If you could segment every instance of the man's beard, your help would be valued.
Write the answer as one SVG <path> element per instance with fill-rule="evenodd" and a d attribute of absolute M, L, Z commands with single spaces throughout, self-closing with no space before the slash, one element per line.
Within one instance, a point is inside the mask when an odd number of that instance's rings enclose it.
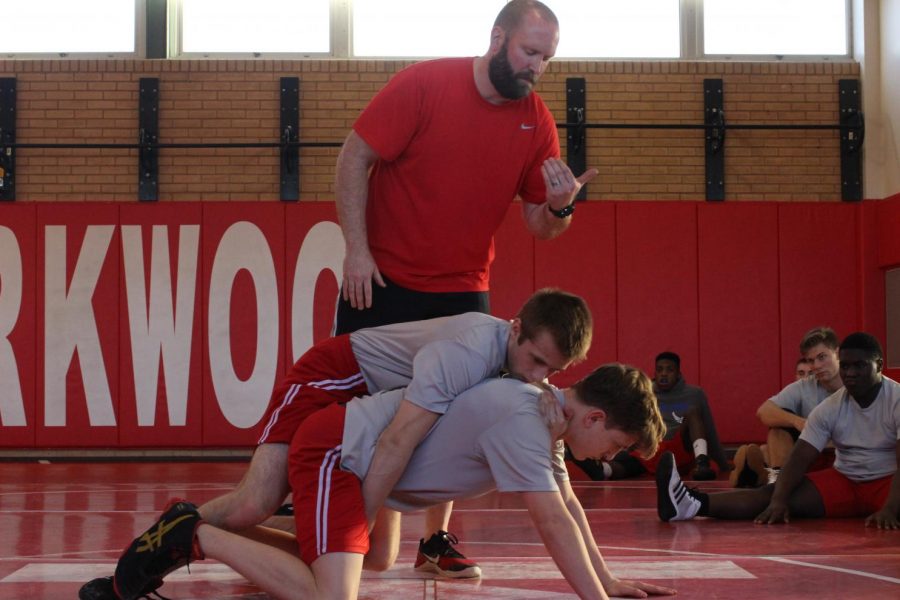
<path fill-rule="evenodd" d="M 531 70 L 526 70 L 514 73 L 508 58 L 508 42 L 504 42 L 499 52 L 490 59 L 488 74 L 491 83 L 501 96 L 509 100 L 516 100 L 524 97 L 531 93 L 535 77 Z"/>

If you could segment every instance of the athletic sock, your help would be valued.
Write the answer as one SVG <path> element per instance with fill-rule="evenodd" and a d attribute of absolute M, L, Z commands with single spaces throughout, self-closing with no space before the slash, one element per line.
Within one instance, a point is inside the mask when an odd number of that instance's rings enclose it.
<path fill-rule="evenodd" d="M 707 455 L 708 453 L 707 440 L 700 438 L 693 441 L 693 450 L 695 457 L 702 455 Z"/>

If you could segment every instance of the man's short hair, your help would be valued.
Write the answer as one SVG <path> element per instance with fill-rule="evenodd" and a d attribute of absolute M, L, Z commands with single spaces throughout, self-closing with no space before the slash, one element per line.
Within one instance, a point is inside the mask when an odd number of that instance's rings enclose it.
<path fill-rule="evenodd" d="M 593 325 L 592 316 L 586 302 L 579 296 L 553 288 L 544 288 L 534 293 L 526 302 L 517 315 L 521 322 L 521 333 L 518 341 L 533 340 L 542 330 L 546 330 L 551 336 L 561 354 L 568 359 L 577 361 L 584 360 L 591 345 Z"/>
<path fill-rule="evenodd" d="M 670 351 L 666 351 L 657 355 L 655 359 L 655 364 L 662 360 L 668 360 L 673 362 L 678 370 L 680 370 L 680 356 L 676 353 Z"/>
<path fill-rule="evenodd" d="M 513 0 L 505 5 L 498 14 L 494 23 L 494 27 L 499 27 L 507 32 L 511 32 L 517 29 L 521 23 L 525 15 L 531 11 L 536 11 L 544 21 L 554 24 L 558 29 L 559 25 L 557 17 L 549 7 L 537 0 Z"/>
<path fill-rule="evenodd" d="M 822 326 L 811 329 L 804 334 L 800 344 L 800 351 L 803 355 L 817 345 L 821 344 L 833 350 L 837 350 L 840 343 L 836 333 L 831 328 Z"/>
<path fill-rule="evenodd" d="M 635 367 L 618 363 L 609 363 L 601 366 L 575 384 L 573 388 L 581 401 L 590 406 L 604 410 L 607 415 L 607 427 L 619 429 L 629 434 L 635 434 L 639 437 L 636 447 L 646 459 L 653 456 L 665 434 L 665 425 L 659 410 L 657 399 L 653 391 L 651 380 L 644 372 Z"/>
<path fill-rule="evenodd" d="M 864 351 L 871 360 L 883 359 L 883 350 L 878 340 L 870 334 L 863 332 L 856 332 L 848 335 L 840 344 L 839 350 L 846 350 L 850 349 Z"/>
<path fill-rule="evenodd" d="M 812 361 L 803 356 L 802 356 L 797 359 L 795 366 L 799 366 L 802 364 L 810 364 L 813 362 Z"/>

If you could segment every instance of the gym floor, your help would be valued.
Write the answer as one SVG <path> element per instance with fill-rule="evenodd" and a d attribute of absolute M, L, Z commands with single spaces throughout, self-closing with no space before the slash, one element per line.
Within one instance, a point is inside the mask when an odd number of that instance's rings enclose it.
<path fill-rule="evenodd" d="M 677 588 L 679 599 L 740 598 L 781 598 L 827 600 L 834 598 L 900 598 L 900 533 L 865 529 L 862 520 L 818 520 L 771 526 L 701 519 L 673 524 L 661 523 L 656 516 L 654 485 L 648 478 L 618 482 L 574 482 L 600 548 L 613 571 L 621 577 L 639 579 Z M 184 497 L 199 504 L 231 487 L 247 466 L 240 462 L 149 463 L 140 462 L 66 463 L 9 462 L 0 464 L 0 600 L 74 599 L 83 581 L 111 573 L 121 549 L 150 525 L 170 497 Z M 576 597 L 548 556 L 520 501 L 515 496 L 493 494 L 456 504 L 451 528 L 461 541 L 460 550 L 481 563 L 485 576 L 475 581 L 451 581 L 423 576 L 411 569 L 423 520 L 418 514 L 404 517 L 404 540 L 397 566 L 385 573 L 363 575 L 360 599 L 571 599 Z M 265 598 L 265 594 L 224 565 L 204 561 L 170 575 L 160 592 L 173 600 Z M 727 480 L 702 483 L 703 490 L 727 489 Z"/>

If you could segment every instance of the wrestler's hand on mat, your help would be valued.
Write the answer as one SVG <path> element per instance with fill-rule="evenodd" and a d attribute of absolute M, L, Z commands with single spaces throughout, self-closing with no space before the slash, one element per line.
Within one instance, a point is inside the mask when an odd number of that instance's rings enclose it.
<path fill-rule="evenodd" d="M 565 431 L 567 427 L 567 418 L 566 413 L 554 394 L 547 385 L 542 383 L 535 384 L 544 389 L 539 400 L 539 409 L 550 431 L 553 440 L 558 439 Z"/>
<path fill-rule="evenodd" d="M 755 523 L 763 524 L 790 523 L 790 515 L 788 506 L 785 504 L 771 502 L 762 513 L 759 514 L 754 520 Z"/>
<path fill-rule="evenodd" d="M 344 301 L 349 301 L 351 306 L 361 310 L 372 306 L 372 280 L 382 287 L 386 286 L 370 251 L 366 248 L 361 250 L 352 251 L 348 250 L 345 256 L 343 266 L 342 294 Z"/>
<path fill-rule="evenodd" d="M 629 597 L 644 598 L 650 595 L 676 595 L 677 591 L 674 589 L 646 583 L 638 581 L 632 581 L 617 579 L 613 579 L 612 581 L 605 584 L 604 589 L 610 597 Z"/>
<path fill-rule="evenodd" d="M 570 204 L 581 188 L 600 172 L 592 167 L 576 178 L 565 162 L 558 158 L 549 158 L 543 164 L 541 169 L 547 192 L 546 199 L 552 209 L 559 210 Z"/>
<path fill-rule="evenodd" d="M 900 521 L 898 518 L 896 513 L 888 509 L 883 508 L 866 518 L 865 525 L 867 527 L 871 526 L 879 529 L 896 530 L 900 530 Z"/>

